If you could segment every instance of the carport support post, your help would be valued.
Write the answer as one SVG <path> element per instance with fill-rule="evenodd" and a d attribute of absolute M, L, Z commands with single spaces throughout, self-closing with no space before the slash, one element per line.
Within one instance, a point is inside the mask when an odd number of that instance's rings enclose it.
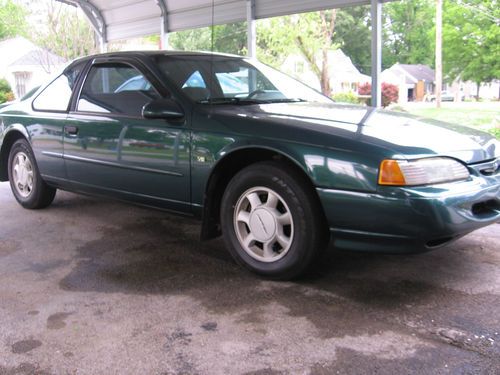
<path fill-rule="evenodd" d="M 247 8 L 247 50 L 248 48 L 247 55 L 251 58 L 256 58 L 256 31 L 255 8 L 255 0 L 246 0 Z"/>
<path fill-rule="evenodd" d="M 99 38 L 100 50 L 101 53 L 106 53 L 107 51 L 107 44 L 104 39 L 103 37 L 98 35 Z"/>
<path fill-rule="evenodd" d="M 169 38 L 168 31 L 165 30 L 165 24 L 162 17 L 161 24 L 161 25 L 160 43 L 161 43 L 160 49 L 164 50 L 168 50 L 169 48 Z"/>
<path fill-rule="evenodd" d="M 161 11 L 161 23 L 160 40 L 161 46 L 160 44 L 160 49 L 165 50 L 169 49 L 168 36 L 169 29 L 168 18 L 168 10 L 166 0 L 157 0 L 157 5 L 160 7 Z"/>
<path fill-rule="evenodd" d="M 382 50 L 382 4 L 381 0 L 371 0 L 371 16 L 372 38 L 372 46 L 371 50 L 372 56 L 371 72 L 372 80 L 371 90 L 372 104 L 373 107 L 380 107 L 382 103 L 381 87 L 380 76 L 381 72 Z"/>

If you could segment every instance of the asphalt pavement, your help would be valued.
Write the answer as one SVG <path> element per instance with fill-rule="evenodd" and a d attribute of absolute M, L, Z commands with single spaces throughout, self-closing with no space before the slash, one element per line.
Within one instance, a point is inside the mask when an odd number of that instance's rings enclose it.
<path fill-rule="evenodd" d="M 294 282 L 267 282 L 239 268 L 227 253 L 221 239 L 199 243 L 199 225 L 196 221 L 108 200 L 59 192 L 53 205 L 45 210 L 31 211 L 21 208 L 12 196 L 8 183 L 0 183 L 0 374 L 394 374 L 500 374 L 500 225 L 496 224 L 475 232 L 444 248 L 421 255 L 383 255 L 329 251 L 318 269 L 305 279 Z"/>

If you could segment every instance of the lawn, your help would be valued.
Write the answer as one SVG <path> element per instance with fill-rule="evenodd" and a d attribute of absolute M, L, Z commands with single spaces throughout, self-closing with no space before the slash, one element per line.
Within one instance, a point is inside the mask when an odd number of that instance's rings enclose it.
<path fill-rule="evenodd" d="M 401 109 L 415 115 L 427 117 L 442 121 L 463 125 L 486 131 L 496 136 L 497 139 L 500 139 L 500 102 L 473 103 L 466 102 L 462 103 L 443 103 L 442 108 L 435 108 L 435 104 L 425 103 L 409 103 Z"/>

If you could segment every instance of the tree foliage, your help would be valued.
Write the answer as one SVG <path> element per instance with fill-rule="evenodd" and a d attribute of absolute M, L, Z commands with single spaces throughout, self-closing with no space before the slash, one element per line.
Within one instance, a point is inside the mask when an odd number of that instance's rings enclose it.
<path fill-rule="evenodd" d="M 319 79 L 322 92 L 326 95 L 331 95 L 330 78 L 333 73 L 329 71 L 328 51 L 338 47 L 334 42 L 337 13 L 337 9 L 275 18 L 263 22 L 258 29 L 258 37 L 257 41 L 259 46 L 258 57 L 262 60 L 278 67 L 290 53 L 300 53 L 306 61 L 310 69 Z"/>
<path fill-rule="evenodd" d="M 405 64 L 424 64 L 433 67 L 435 59 L 434 56 L 434 45 L 435 1 L 431 0 L 402 0 L 385 4 L 383 8 L 385 22 L 383 32 L 383 67 L 387 68 L 398 62 Z"/>
<path fill-rule="evenodd" d="M 449 81 L 459 77 L 463 80 L 471 80 L 478 83 L 491 81 L 500 78 L 500 5 L 497 0 L 467 0 L 467 2 L 458 0 L 452 1 L 448 0 L 444 2 L 443 17 L 443 50 L 444 72 Z"/>
<path fill-rule="evenodd" d="M 396 103 L 399 98 L 399 90 L 397 86 L 392 84 L 387 83 L 383 82 L 381 86 L 382 96 L 382 106 L 385 107 L 389 106 L 392 103 Z M 360 85 L 358 91 L 360 95 L 371 95 L 371 85 L 369 82 L 364 84 Z"/>
<path fill-rule="evenodd" d="M 31 37 L 37 45 L 69 60 L 97 52 L 95 38 L 95 34 L 89 23 L 76 8 L 67 5 L 54 0 L 46 1 L 46 7 L 45 11 L 46 17 L 46 28 L 32 28 Z"/>
<path fill-rule="evenodd" d="M 0 79 L 0 104 L 9 101 L 13 100 L 14 96 L 11 88 L 8 82 L 4 79 Z"/>
<path fill-rule="evenodd" d="M 0 0 L 0 40 L 10 37 L 14 37 L 20 35 L 25 35 L 27 30 L 26 15 L 26 10 L 21 6 L 15 3 L 11 0 Z"/>
<path fill-rule="evenodd" d="M 333 38 L 333 43 L 339 47 L 348 56 L 359 71 L 364 74 L 370 74 L 371 70 L 371 37 L 370 26 L 371 22 L 370 15 L 370 6 L 357 6 L 338 9 L 335 32 Z"/>
<path fill-rule="evenodd" d="M 246 22 L 241 22 L 222 25 L 216 25 L 213 29 L 213 38 L 214 36 L 213 50 L 217 52 L 229 53 L 242 55 L 246 54 L 247 49 Z M 206 27 L 172 33 L 169 37 L 169 43 L 172 48 L 178 50 L 205 51 L 212 51 L 212 27 Z"/>

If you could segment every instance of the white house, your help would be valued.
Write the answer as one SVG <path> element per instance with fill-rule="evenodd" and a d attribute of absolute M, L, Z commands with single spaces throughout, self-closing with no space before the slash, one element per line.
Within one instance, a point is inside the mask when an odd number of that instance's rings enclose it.
<path fill-rule="evenodd" d="M 466 81 L 456 80 L 450 84 L 446 85 L 446 89 L 455 94 L 459 92 L 461 97 L 468 98 L 472 98 L 476 97 L 477 93 L 477 84 L 470 81 Z M 479 93 L 479 98 L 487 100 L 500 100 L 500 80 L 496 79 L 491 82 L 487 83 L 481 83 Z"/>
<path fill-rule="evenodd" d="M 328 58 L 330 78 L 330 86 L 332 89 L 332 94 L 351 92 L 356 93 L 360 84 L 371 83 L 371 77 L 363 74 L 356 68 L 349 57 L 345 55 L 341 49 L 337 49 L 328 51 Z M 294 77 L 319 91 L 321 89 L 320 80 L 310 68 L 305 58 L 300 54 L 291 54 L 285 60 L 280 69 L 284 72 Z M 318 66 L 321 66 L 321 51 L 317 55 L 316 62 Z"/>
<path fill-rule="evenodd" d="M 9 83 L 17 99 L 33 88 L 45 82 L 50 76 L 63 67 L 66 63 L 65 59 L 37 46 L 30 41 L 22 37 L 17 37 L 0 41 L 0 78 L 5 78 Z"/>
<path fill-rule="evenodd" d="M 399 103 L 403 104 L 409 101 L 423 101 L 425 97 L 433 94 L 435 86 L 435 71 L 426 65 L 418 64 L 401 64 L 397 63 L 385 70 L 381 74 L 381 78 L 382 82 L 386 82 L 398 86 L 399 92 Z"/>

